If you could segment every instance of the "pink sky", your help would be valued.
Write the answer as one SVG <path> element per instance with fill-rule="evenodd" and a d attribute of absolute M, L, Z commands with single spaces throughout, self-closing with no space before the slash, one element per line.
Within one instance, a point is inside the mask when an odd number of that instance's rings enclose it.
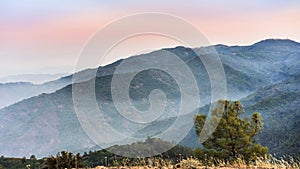
<path fill-rule="evenodd" d="M 112 21 L 124 16 L 142 12 L 160 12 L 167 13 L 178 16 L 186 20 L 198 28 L 207 38 L 211 44 L 242 45 L 249 45 L 266 38 L 288 38 L 296 41 L 300 41 L 300 2 L 291 0 L 290 1 L 266 0 L 265 1 L 255 0 L 247 2 L 242 2 L 235 0 L 222 1 L 220 0 L 211 1 L 205 0 L 176 2 L 169 0 L 162 2 L 156 0 L 149 2 L 136 1 L 126 2 L 122 1 L 102 2 L 93 1 L 85 2 L 77 0 L 74 1 L 68 0 L 63 3 L 56 1 L 42 2 L 35 0 L 30 0 L 25 2 L 9 1 L 0 2 L 0 55 L 2 60 L 0 63 L 0 77 L 13 74 L 32 73 L 54 73 L 67 70 L 61 69 L 42 71 L 44 67 L 57 67 L 68 66 L 69 71 L 75 64 L 80 51 L 91 35 Z M 172 46 L 177 45 L 173 41 L 165 40 L 161 47 Z M 150 44 L 151 38 L 148 38 L 142 42 Z M 149 46 L 148 49 L 159 48 L 161 46 Z M 128 55 L 125 51 L 124 56 Z"/>

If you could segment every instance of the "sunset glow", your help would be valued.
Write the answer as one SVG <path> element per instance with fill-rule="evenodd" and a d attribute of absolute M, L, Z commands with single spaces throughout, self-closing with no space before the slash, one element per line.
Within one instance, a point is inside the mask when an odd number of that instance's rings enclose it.
<path fill-rule="evenodd" d="M 32 0 L 24 2 L 12 1 L 0 1 L 0 55 L 2 60 L 0 63 L 0 77 L 13 74 L 28 73 L 35 73 L 44 67 L 72 66 L 76 63 L 76 59 L 85 43 L 95 32 L 111 22 L 121 17 L 141 12 L 159 12 L 168 13 L 184 19 L 195 26 L 207 37 L 211 44 L 242 45 L 249 45 L 263 39 L 272 38 L 288 38 L 296 41 L 300 41 L 300 34 L 299 30 L 300 2 L 295 0 L 282 1 L 274 0 L 241 2 L 236 0 L 223 1 L 219 0 L 213 1 L 188 1 L 182 2 L 166 1 L 162 2 L 158 1 L 144 2 L 138 1 L 124 2 L 120 1 L 102 2 L 65 1 L 62 3 L 59 1 L 49 1 L 48 3 Z M 56 71 L 42 72 L 43 73 L 56 73 Z M 168 46 L 175 46 L 173 43 Z"/>

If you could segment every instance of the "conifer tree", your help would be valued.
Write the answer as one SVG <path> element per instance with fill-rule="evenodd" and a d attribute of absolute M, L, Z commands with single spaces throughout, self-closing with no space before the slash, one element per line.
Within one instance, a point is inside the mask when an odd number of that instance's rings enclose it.
<path fill-rule="evenodd" d="M 236 159 L 241 158 L 249 162 L 249 161 L 254 160 L 259 157 L 264 157 L 268 151 L 267 147 L 264 147 L 256 143 L 255 136 L 261 132 L 263 125 L 262 120 L 258 112 L 253 113 L 250 122 L 247 117 L 242 119 L 241 116 L 245 111 L 242 105 L 239 101 L 220 100 L 217 104 L 216 108 L 212 112 L 212 113 L 208 120 L 209 120 L 213 123 L 219 121 L 218 125 L 211 135 L 209 137 L 203 144 L 203 149 L 196 149 L 195 154 L 199 159 L 204 159 L 208 156 L 224 160 L 231 161 Z M 204 128 L 204 124 L 207 119 L 206 115 L 197 114 L 194 119 L 195 127 L 197 135 L 200 136 L 201 131 Z"/>

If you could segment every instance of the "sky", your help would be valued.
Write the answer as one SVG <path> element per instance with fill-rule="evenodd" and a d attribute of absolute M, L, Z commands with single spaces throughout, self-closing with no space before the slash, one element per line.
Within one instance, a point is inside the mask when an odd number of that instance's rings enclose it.
<path fill-rule="evenodd" d="M 133 0 L 129 1 L 113 0 L 108 1 L 98 0 L 63 0 L 65 1 L 53 0 L 49 1 L 43 0 L 26 0 L 22 1 L 14 0 L 2 0 L 0 3 L 0 77 L 10 75 L 30 73 L 60 73 L 71 72 L 76 64 L 79 55 L 84 46 L 94 33 L 108 25 L 114 21 L 125 16 L 145 12 L 160 12 L 180 17 L 195 26 L 209 40 L 210 44 L 241 45 L 250 45 L 258 41 L 269 38 L 280 38 L 284 39 L 288 38 L 300 42 L 300 0 L 229 0 L 192 0 L 182 1 L 166 0 L 162 1 L 156 0 L 147 1 Z M 103 64 L 111 62 L 119 58 L 164 47 L 178 46 L 177 42 L 169 38 L 145 35 L 144 37 L 137 37 L 133 40 L 127 40 L 132 44 L 137 44 L 136 51 L 122 51 L 125 47 L 119 47 L 116 56 L 108 60 Z M 162 43 L 151 43 L 155 40 Z"/>

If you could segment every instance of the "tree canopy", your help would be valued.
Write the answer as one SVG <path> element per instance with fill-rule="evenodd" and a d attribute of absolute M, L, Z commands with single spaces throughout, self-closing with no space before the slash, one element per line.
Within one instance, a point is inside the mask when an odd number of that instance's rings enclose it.
<path fill-rule="evenodd" d="M 195 156 L 200 159 L 204 159 L 208 156 L 228 161 L 234 160 L 238 158 L 241 158 L 247 161 L 254 160 L 259 157 L 263 157 L 268 153 L 268 148 L 256 143 L 255 136 L 260 133 L 263 127 L 262 119 L 257 111 L 253 113 L 250 120 L 247 117 L 243 118 L 240 116 L 245 112 L 242 105 L 239 101 L 219 100 L 215 108 L 207 119 L 207 115 L 197 114 L 194 119 L 196 132 L 199 138 L 201 132 L 204 127 L 205 121 L 210 121 L 214 123 L 218 122 L 218 125 L 212 133 L 203 143 L 203 149 L 195 149 Z"/>

